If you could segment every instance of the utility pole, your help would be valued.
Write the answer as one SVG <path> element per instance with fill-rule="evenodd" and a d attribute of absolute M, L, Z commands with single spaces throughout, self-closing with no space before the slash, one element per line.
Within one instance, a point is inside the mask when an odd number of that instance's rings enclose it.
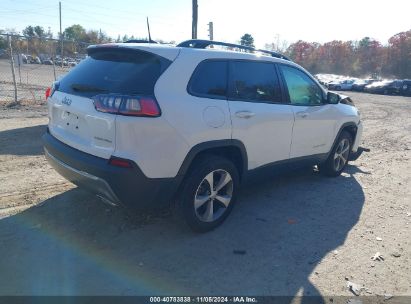
<path fill-rule="evenodd" d="M 148 37 L 148 40 L 150 44 L 152 41 L 150 29 L 148 16 L 146 20 L 147 20 Z"/>
<path fill-rule="evenodd" d="M 198 1 L 196 0 L 192 0 L 192 39 L 197 39 L 197 32 L 198 14 Z"/>
<path fill-rule="evenodd" d="M 213 22 L 210 22 L 208 23 L 209 29 L 208 28 L 209 34 L 209 40 L 213 41 L 214 40 L 213 31 Z"/>
<path fill-rule="evenodd" d="M 63 67 L 63 35 L 62 30 L 61 13 L 61 2 L 59 2 L 59 15 L 60 31 L 60 39 L 61 55 L 61 67 Z"/>

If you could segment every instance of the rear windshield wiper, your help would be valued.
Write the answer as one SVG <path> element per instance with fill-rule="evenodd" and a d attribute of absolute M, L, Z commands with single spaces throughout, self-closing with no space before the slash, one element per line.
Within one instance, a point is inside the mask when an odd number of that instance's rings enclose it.
<path fill-rule="evenodd" d="M 92 86 L 80 84 L 72 84 L 71 87 L 74 91 L 83 92 L 107 92 L 108 90 Z"/>

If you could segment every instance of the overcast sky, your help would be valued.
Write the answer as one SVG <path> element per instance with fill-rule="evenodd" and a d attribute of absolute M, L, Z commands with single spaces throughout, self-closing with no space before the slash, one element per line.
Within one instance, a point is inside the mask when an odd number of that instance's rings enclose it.
<path fill-rule="evenodd" d="M 256 46 L 263 47 L 265 43 L 276 41 L 278 36 L 283 40 L 293 42 L 301 39 L 312 42 L 324 42 L 334 40 L 358 40 L 366 36 L 374 37 L 384 43 L 394 34 L 411 29 L 411 0 L 372 1 L 368 0 L 289 0 L 285 1 L 265 0 L 199 0 L 199 38 L 208 39 L 207 25 L 209 21 L 214 21 L 214 39 L 235 42 L 245 33 L 250 33 L 255 39 Z M 73 24 L 80 24 L 87 29 L 102 30 L 112 37 L 125 34 L 141 37 L 147 37 L 145 17 L 149 16 L 152 35 L 154 39 L 182 41 L 191 38 L 191 0 L 62 0 L 62 19 L 63 29 Z M 20 32 L 27 25 L 41 25 L 47 30 L 49 26 L 56 35 L 59 30 L 58 1 L 44 0 L 0 0 L 0 29 L 13 28 Z"/>

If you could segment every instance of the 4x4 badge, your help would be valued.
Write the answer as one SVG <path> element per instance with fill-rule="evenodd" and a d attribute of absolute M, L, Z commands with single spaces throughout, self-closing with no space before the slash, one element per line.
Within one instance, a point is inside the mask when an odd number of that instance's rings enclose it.
<path fill-rule="evenodd" d="M 65 96 L 62 100 L 62 103 L 67 105 L 70 106 L 72 102 L 72 100 L 70 98 L 66 97 Z"/>

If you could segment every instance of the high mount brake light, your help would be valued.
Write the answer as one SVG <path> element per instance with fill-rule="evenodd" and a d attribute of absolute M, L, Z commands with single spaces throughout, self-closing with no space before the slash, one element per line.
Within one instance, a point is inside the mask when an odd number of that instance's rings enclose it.
<path fill-rule="evenodd" d="M 113 94 L 100 94 L 102 95 L 97 95 L 92 98 L 94 103 L 95 108 L 97 111 L 114 114 L 118 114 L 128 116 L 157 117 L 160 116 L 161 112 L 159 107 L 154 97 L 144 96 L 133 96 Z"/>

